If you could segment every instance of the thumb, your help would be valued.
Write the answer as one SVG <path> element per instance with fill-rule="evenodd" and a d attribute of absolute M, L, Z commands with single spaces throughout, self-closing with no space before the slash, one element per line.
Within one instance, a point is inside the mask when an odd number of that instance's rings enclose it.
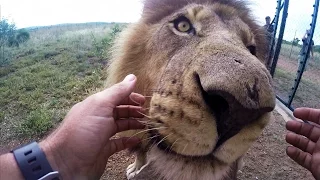
<path fill-rule="evenodd" d="M 106 103 L 106 102 L 113 107 L 115 107 L 121 103 L 121 101 L 127 97 L 132 93 L 136 83 L 136 76 L 132 74 L 126 76 L 124 80 L 121 82 L 112 86 L 109 88 L 97 94 L 98 98 L 102 103 Z"/>

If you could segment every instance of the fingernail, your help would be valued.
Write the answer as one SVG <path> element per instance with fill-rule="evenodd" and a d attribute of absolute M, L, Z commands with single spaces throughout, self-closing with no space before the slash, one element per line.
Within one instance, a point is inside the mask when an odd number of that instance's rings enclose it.
<path fill-rule="evenodd" d="M 129 74 L 131 75 L 127 75 L 124 80 L 124 81 L 129 82 L 134 81 L 136 78 L 136 76 L 132 74 Z"/>

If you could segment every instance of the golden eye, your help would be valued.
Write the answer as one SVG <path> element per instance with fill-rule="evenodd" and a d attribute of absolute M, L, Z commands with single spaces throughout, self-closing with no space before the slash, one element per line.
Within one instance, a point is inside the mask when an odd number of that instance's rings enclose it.
<path fill-rule="evenodd" d="M 185 21 L 181 21 L 178 25 L 178 29 L 176 30 L 179 30 L 181 32 L 186 32 L 190 31 L 191 25 L 190 26 L 189 22 Z"/>
<path fill-rule="evenodd" d="M 188 18 L 187 18 L 183 16 L 180 17 L 173 21 L 175 29 L 179 31 L 180 32 L 186 33 L 190 33 L 194 29 L 191 23 Z"/>

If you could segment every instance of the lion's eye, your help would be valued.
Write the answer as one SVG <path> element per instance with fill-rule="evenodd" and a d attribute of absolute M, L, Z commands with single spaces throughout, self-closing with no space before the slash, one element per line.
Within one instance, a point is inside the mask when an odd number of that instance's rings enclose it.
<path fill-rule="evenodd" d="M 180 32 L 186 33 L 190 33 L 193 29 L 193 27 L 190 21 L 185 17 L 180 17 L 173 22 L 174 24 L 175 29 L 176 29 Z"/>
<path fill-rule="evenodd" d="M 252 45 L 248 46 L 247 47 L 248 51 L 249 50 L 252 55 L 256 56 L 256 46 Z"/>
<path fill-rule="evenodd" d="M 190 30 L 191 26 L 187 21 L 181 21 L 180 23 L 179 21 L 178 28 L 177 29 L 181 32 L 188 32 Z"/>

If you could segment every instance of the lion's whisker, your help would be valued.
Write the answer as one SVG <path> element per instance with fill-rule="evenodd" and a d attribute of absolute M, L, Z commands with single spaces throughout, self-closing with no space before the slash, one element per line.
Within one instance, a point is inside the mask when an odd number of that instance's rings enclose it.
<path fill-rule="evenodd" d="M 137 135 L 143 133 L 151 131 L 156 130 L 166 129 L 168 127 L 159 127 L 157 128 L 153 128 L 140 131 L 131 136 L 132 137 Z"/>
<path fill-rule="evenodd" d="M 139 122 L 142 124 L 146 126 L 147 127 L 161 126 L 161 124 L 160 123 L 146 122 Z"/>
<path fill-rule="evenodd" d="M 138 111 L 139 114 L 143 115 L 143 116 L 148 118 L 151 119 L 153 119 L 151 117 L 145 114 Z"/>
<path fill-rule="evenodd" d="M 161 135 L 157 135 L 147 138 L 144 139 L 140 141 L 143 141 L 148 140 L 148 141 L 152 140 L 152 139 L 160 136 Z"/>
<path fill-rule="evenodd" d="M 176 143 L 182 138 L 179 138 L 175 141 L 174 142 L 171 146 L 169 151 L 172 151 L 172 149 L 175 144 Z"/>
<path fill-rule="evenodd" d="M 172 135 L 174 134 L 172 133 L 168 135 L 161 139 L 156 145 L 157 146 L 167 138 Z"/>
<path fill-rule="evenodd" d="M 140 106 L 141 106 L 141 103 L 138 102 L 134 100 L 129 96 L 130 100 Z"/>
<path fill-rule="evenodd" d="M 189 143 L 187 143 L 182 152 L 182 154 L 183 154 Z"/>

